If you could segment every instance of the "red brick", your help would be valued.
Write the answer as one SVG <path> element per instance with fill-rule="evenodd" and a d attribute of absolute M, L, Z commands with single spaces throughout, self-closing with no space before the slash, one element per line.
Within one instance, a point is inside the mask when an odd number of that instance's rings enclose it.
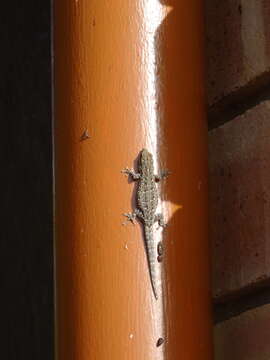
<path fill-rule="evenodd" d="M 248 0 L 244 1 L 238 0 L 206 0 L 206 47 L 208 72 L 207 76 L 208 100 L 210 106 L 214 104 L 224 97 L 250 84 L 254 83 L 255 79 L 260 78 L 270 70 L 270 2 L 267 0 Z"/>
<path fill-rule="evenodd" d="M 261 307 L 250 310 L 215 326 L 215 360 L 270 360 L 270 343 L 269 339 L 270 329 L 270 305 L 266 305 Z"/>
<path fill-rule="evenodd" d="M 257 285 L 262 281 L 270 278 L 270 100 L 257 106 L 222 126 L 209 132 L 209 158 L 210 180 L 210 233 L 213 249 L 213 289 L 214 297 L 219 297 L 243 290 L 248 287 Z"/>

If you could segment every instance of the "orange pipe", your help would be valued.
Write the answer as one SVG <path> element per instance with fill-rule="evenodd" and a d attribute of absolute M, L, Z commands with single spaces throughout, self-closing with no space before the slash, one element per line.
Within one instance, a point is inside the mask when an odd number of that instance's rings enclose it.
<path fill-rule="evenodd" d="M 201 0 L 191 0 L 187 3 L 176 0 L 117 0 L 111 1 L 55 0 L 55 190 L 55 219 L 56 305 L 56 351 L 58 360 L 105 360 L 181 359 L 208 360 L 212 358 L 209 271 L 209 252 L 207 236 L 207 155 L 203 79 L 203 8 Z M 156 264 L 160 277 L 158 301 L 153 296 L 140 226 L 122 225 L 124 213 L 134 209 L 134 187 L 120 171 L 125 167 L 137 166 L 134 161 L 144 146 L 153 154 L 156 172 L 162 167 L 170 169 L 171 175 L 159 186 L 160 198 L 159 210 L 163 212 L 169 225 L 164 231 L 154 229 L 156 242 L 163 238 L 165 248 L 164 261 Z"/>

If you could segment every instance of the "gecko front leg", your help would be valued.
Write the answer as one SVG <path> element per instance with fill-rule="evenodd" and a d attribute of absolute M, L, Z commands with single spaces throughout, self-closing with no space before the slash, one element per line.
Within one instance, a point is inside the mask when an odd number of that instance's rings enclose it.
<path fill-rule="evenodd" d="M 127 175 L 127 176 L 131 176 L 131 177 L 135 182 L 135 180 L 139 180 L 141 176 L 141 174 L 139 173 L 137 173 L 133 170 L 135 169 L 132 169 L 126 168 L 121 171 L 121 172 Z"/>

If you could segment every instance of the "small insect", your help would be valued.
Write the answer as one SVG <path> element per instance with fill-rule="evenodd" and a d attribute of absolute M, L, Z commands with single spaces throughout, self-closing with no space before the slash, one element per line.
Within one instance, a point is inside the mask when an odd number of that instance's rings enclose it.
<path fill-rule="evenodd" d="M 157 347 L 161 346 L 164 342 L 164 339 L 163 338 L 159 338 L 156 344 L 156 348 Z"/>
<path fill-rule="evenodd" d="M 86 129 L 81 136 L 80 140 L 82 141 L 86 140 L 90 138 L 90 136 L 87 129 Z"/>

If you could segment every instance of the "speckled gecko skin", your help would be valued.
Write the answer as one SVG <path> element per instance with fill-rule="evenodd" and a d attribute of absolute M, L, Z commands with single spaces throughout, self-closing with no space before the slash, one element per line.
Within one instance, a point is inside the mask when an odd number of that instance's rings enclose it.
<path fill-rule="evenodd" d="M 158 205 L 158 194 L 156 182 L 169 175 L 169 171 L 163 171 L 160 176 L 154 174 L 153 156 L 147 149 L 143 149 L 140 154 L 138 172 L 136 173 L 133 169 L 125 168 L 122 172 L 131 176 L 133 180 L 138 180 L 139 182 L 136 197 L 137 207 L 133 213 L 126 213 L 124 214 L 132 224 L 137 216 L 142 222 L 144 226 L 144 237 L 150 275 L 151 284 L 155 298 L 158 299 L 157 288 L 157 280 L 156 268 L 157 264 L 156 259 L 157 259 L 156 248 L 153 233 L 153 226 L 155 222 L 158 222 L 160 226 L 165 227 L 163 216 L 162 214 L 156 214 L 156 210 Z"/>

